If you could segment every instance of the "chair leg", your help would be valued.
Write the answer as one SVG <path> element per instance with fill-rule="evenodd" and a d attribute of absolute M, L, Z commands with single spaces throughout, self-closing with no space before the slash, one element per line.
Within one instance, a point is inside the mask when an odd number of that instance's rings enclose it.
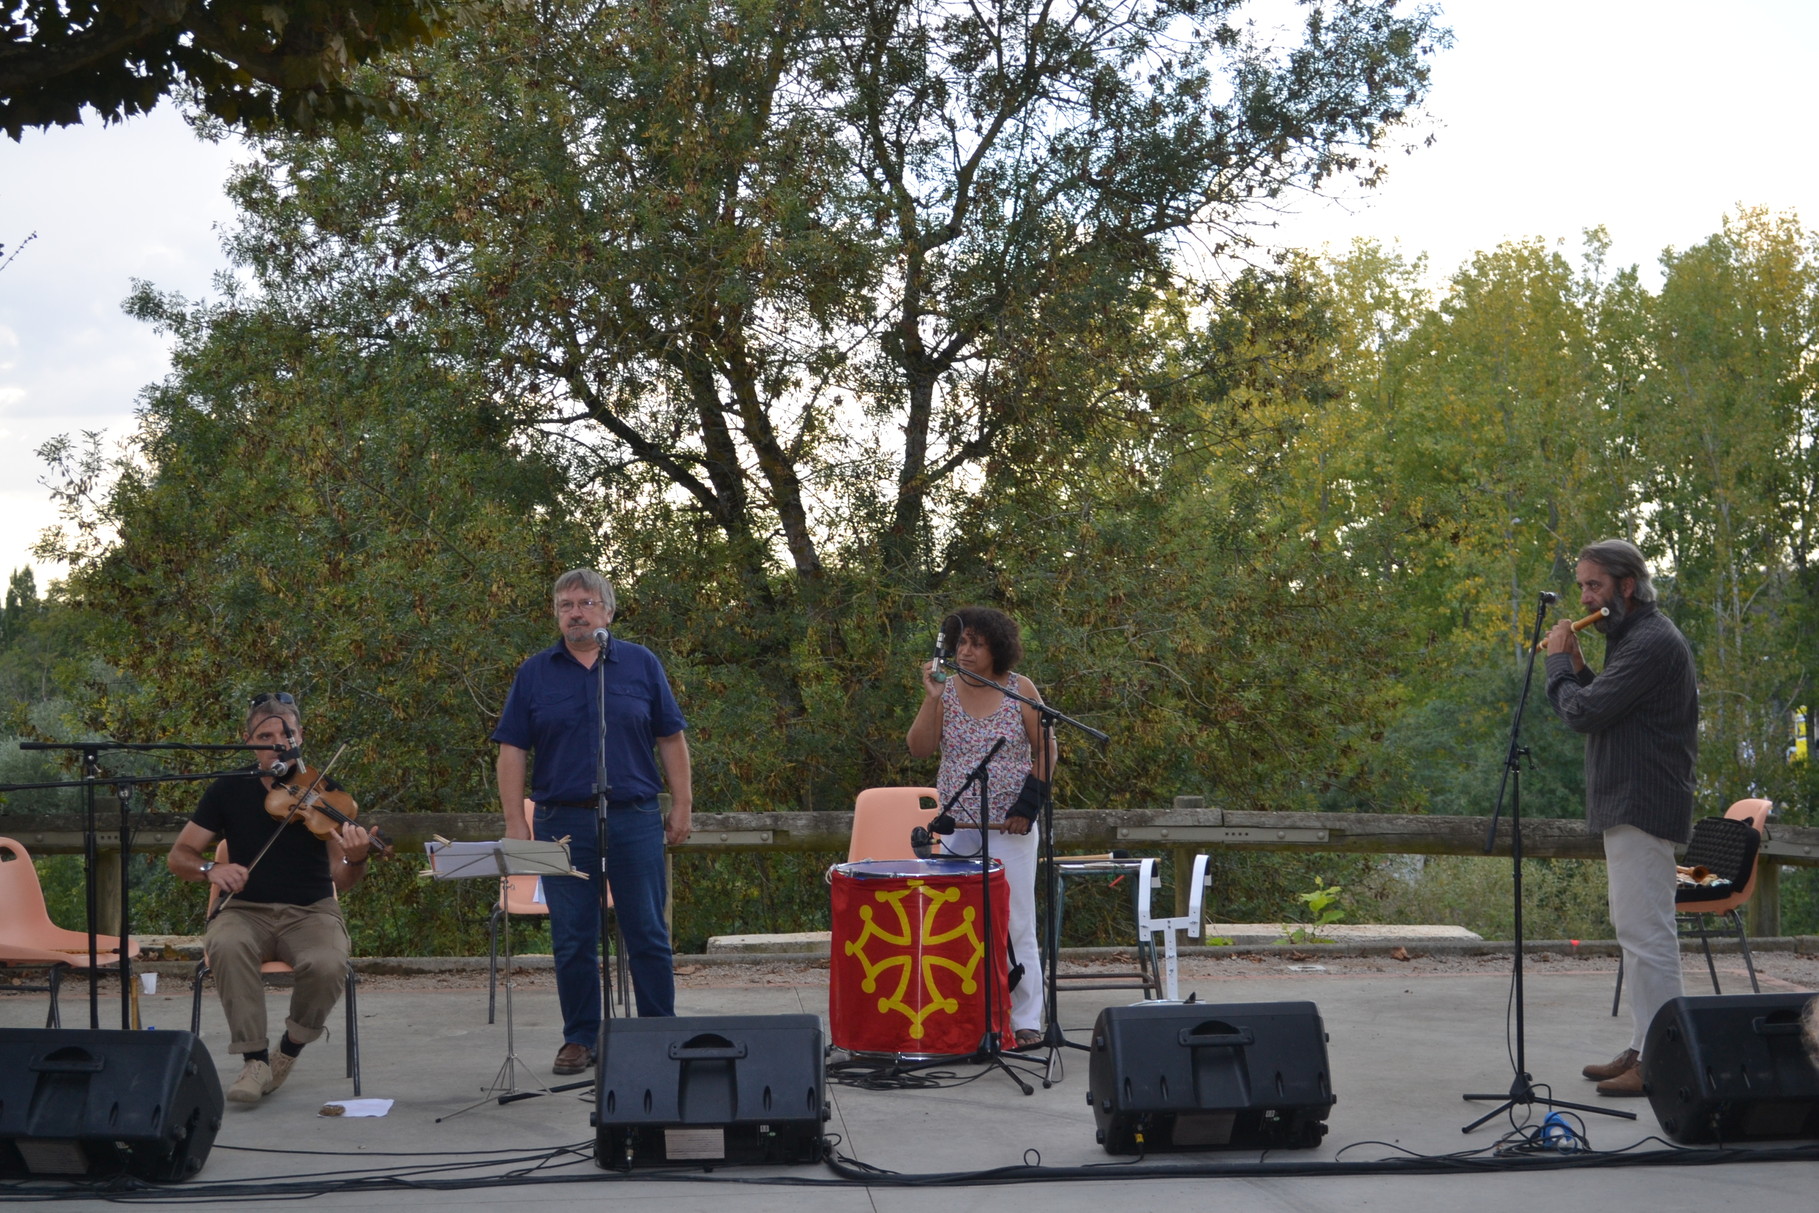
<path fill-rule="evenodd" d="M 1742 919 L 1738 908 L 1734 907 L 1729 913 L 1736 928 L 1741 950 L 1746 963 L 1746 967 L 1754 993 L 1760 993 L 1760 988 L 1753 964 L 1753 958 L 1749 945 L 1746 926 Z"/>
<path fill-rule="evenodd" d="M 61 1029 L 60 1007 L 59 1000 L 62 970 L 62 965 L 53 965 L 50 970 L 48 981 L 49 991 L 49 1004 L 46 1027 L 53 1029 Z"/>
<path fill-rule="evenodd" d="M 1616 1017 L 1618 1013 L 1624 978 L 1624 957 L 1620 948 L 1619 955 L 1619 967 L 1617 972 L 1611 1012 L 1612 1017 Z"/>
<path fill-rule="evenodd" d="M 1710 947 L 1709 936 L 1705 922 L 1706 915 L 1698 914 L 1695 920 L 1714 989 L 1714 995 L 1721 995 L 1722 993 L 1713 955 Z"/>
<path fill-rule="evenodd" d="M 358 1028 L 357 993 L 358 977 L 350 961 L 348 966 L 344 999 L 346 1011 L 346 1061 L 348 1077 L 352 1079 L 354 1095 L 357 1099 L 361 1094 L 361 1079 Z"/>

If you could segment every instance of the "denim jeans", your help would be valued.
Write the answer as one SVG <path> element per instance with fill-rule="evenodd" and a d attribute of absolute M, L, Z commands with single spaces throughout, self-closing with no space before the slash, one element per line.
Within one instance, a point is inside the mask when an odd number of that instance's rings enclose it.
<path fill-rule="evenodd" d="M 667 893 L 663 820 L 655 797 L 648 800 L 610 803 L 607 818 L 607 877 L 626 954 L 639 1016 L 674 1016 L 674 979 L 672 951 L 663 914 Z M 568 837 L 572 866 L 591 878 L 545 877 L 542 884 L 549 905 L 552 946 L 565 1041 L 595 1048 L 601 1022 L 596 814 L 592 809 L 538 806 L 534 815 L 534 835 L 543 841 Z"/>

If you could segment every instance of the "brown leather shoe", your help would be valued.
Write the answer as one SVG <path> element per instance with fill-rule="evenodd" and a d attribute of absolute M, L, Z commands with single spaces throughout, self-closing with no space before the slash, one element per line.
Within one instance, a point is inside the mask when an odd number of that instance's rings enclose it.
<path fill-rule="evenodd" d="M 578 1043 L 565 1043 L 558 1051 L 551 1073 L 560 1076 L 566 1076 L 580 1073 L 595 1064 L 595 1055 L 594 1050 Z"/>
<path fill-rule="evenodd" d="M 1593 1064 L 1585 1066 L 1582 1071 L 1585 1078 L 1602 1082 L 1616 1078 L 1636 1068 L 1640 1056 L 1635 1049 L 1626 1049 L 1607 1064 Z"/>
<path fill-rule="evenodd" d="M 1639 1065 L 1632 1064 L 1630 1068 L 1619 1075 L 1605 1081 L 1599 1082 L 1595 1089 L 1599 1095 L 1614 1097 L 1641 1097 L 1645 1095 L 1643 1076 Z"/>

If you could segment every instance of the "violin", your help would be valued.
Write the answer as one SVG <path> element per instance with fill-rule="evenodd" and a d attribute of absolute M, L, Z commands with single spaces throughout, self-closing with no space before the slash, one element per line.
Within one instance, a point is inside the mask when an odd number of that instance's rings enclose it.
<path fill-rule="evenodd" d="M 275 776 L 276 784 L 265 799 L 265 808 L 269 815 L 281 821 L 298 820 L 315 836 L 326 841 L 338 835 L 340 826 L 353 823 L 359 811 L 357 802 L 347 791 L 323 786 L 326 771 L 312 774 L 299 757 L 293 770 L 286 776 Z M 372 852 L 383 858 L 391 858 L 395 852 L 393 844 L 375 827 L 368 827 Z"/>

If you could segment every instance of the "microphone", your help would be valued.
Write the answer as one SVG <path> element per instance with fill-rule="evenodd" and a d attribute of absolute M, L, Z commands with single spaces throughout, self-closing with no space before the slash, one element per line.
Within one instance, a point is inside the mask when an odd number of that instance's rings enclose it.
<path fill-rule="evenodd" d="M 296 734 L 287 728 L 285 740 L 285 747 L 277 750 L 273 754 L 267 772 L 272 778 L 284 778 L 291 774 L 294 764 L 300 759 L 300 745 Z"/>
<path fill-rule="evenodd" d="M 955 819 L 944 810 L 929 821 L 926 827 L 917 825 L 910 831 L 910 844 L 913 852 L 918 859 L 930 859 L 938 845 L 937 836 L 944 836 L 954 834 L 956 827 Z"/>
<path fill-rule="evenodd" d="M 1542 591 L 1540 594 L 1540 601 L 1543 605 L 1552 604 L 1558 601 L 1558 594 L 1548 591 Z"/>
<path fill-rule="evenodd" d="M 609 646 L 611 637 L 609 629 L 604 627 L 595 629 L 593 634 L 593 638 L 598 646 L 603 650 Z"/>
<path fill-rule="evenodd" d="M 934 634 L 933 659 L 933 679 L 937 682 L 945 682 L 948 676 L 940 663 L 948 657 L 945 641 L 945 624 L 948 620 L 944 618 Z"/>

